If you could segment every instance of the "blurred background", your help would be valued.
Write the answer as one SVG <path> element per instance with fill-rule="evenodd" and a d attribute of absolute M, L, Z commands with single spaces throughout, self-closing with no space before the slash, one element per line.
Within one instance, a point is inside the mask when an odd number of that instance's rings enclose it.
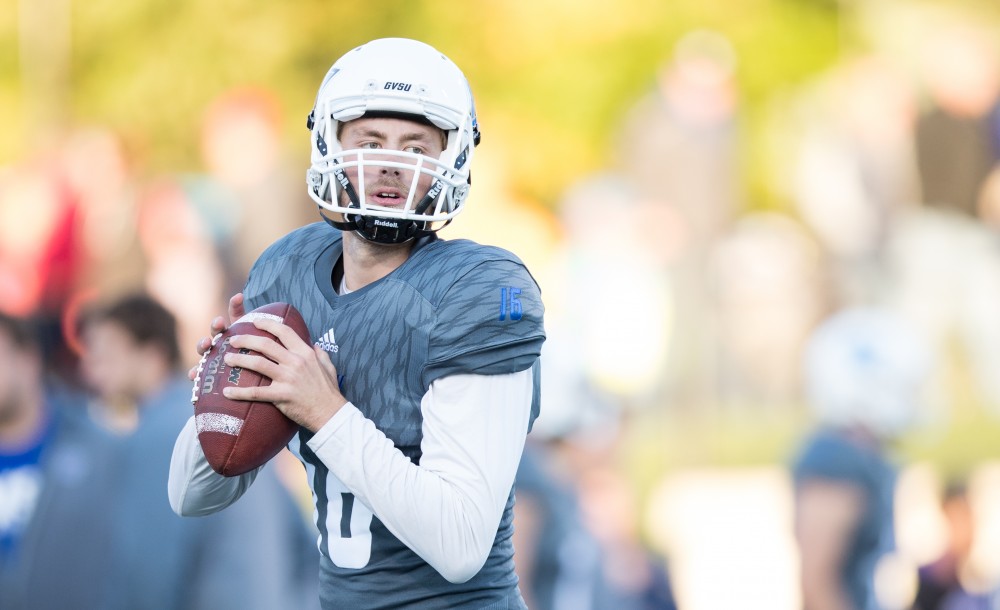
<path fill-rule="evenodd" d="M 608 557 L 610 580 L 629 581 L 628 548 L 663 562 L 681 609 L 793 609 L 800 605 L 790 462 L 817 419 L 803 393 L 802 354 L 807 337 L 826 316 L 848 306 L 879 306 L 906 318 L 930 340 L 935 356 L 925 400 L 914 403 L 916 422 L 888 446 L 901 471 L 897 484 L 895 569 L 887 571 L 885 604 L 903 609 L 913 597 L 916 567 L 931 561 L 948 545 L 949 527 L 939 497 L 951 480 L 966 483 L 975 518 L 969 585 L 987 591 L 1000 581 L 1000 241 L 1000 4 L 987 0 L 621 0 L 612 4 L 551 0 L 332 2 L 8 0 L 0 15 L 0 309 L 44 321 L 53 368 L 72 378 L 81 351 L 73 331 L 76 311 L 92 302 L 144 289 L 178 317 L 184 357 L 194 361 L 194 342 L 242 283 L 255 256 L 286 231 L 319 218 L 303 189 L 308 150 L 305 120 L 320 80 L 336 57 L 372 37 L 401 36 L 422 39 L 453 58 L 471 81 L 483 134 L 469 206 L 443 237 L 465 237 L 511 249 L 524 259 L 541 286 L 547 307 L 543 412 L 531 440 L 577 497 L 580 523 Z"/>

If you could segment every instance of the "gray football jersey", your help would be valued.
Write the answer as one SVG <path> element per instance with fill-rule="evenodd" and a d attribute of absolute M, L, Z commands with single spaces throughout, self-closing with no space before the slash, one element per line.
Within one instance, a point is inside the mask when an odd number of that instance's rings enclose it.
<path fill-rule="evenodd" d="M 470 241 L 427 238 L 418 243 L 409 259 L 385 278 L 342 297 L 333 290 L 332 271 L 342 252 L 341 233 L 322 222 L 298 229 L 269 248 L 254 265 L 245 289 L 247 310 L 275 301 L 289 302 L 303 314 L 313 341 L 327 352 L 336 366 L 342 393 L 414 463 L 420 463 L 422 430 L 421 398 L 435 379 L 454 374 L 506 374 L 534 368 L 535 385 L 531 408 L 533 422 L 539 411 L 538 359 L 544 338 L 542 303 L 538 286 L 519 259 L 501 248 L 483 246 Z M 306 443 L 312 435 L 303 428 L 289 446 L 306 467 L 315 500 L 321 562 L 321 597 L 324 607 L 357 609 L 392 608 L 507 608 L 507 600 L 519 600 L 511 543 L 513 495 L 511 491 L 490 555 L 481 571 L 466 583 L 451 584 L 392 534 L 312 453 Z"/>

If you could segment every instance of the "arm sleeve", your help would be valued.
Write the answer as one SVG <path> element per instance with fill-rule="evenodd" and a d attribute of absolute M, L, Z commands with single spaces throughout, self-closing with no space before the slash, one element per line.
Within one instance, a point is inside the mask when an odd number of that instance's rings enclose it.
<path fill-rule="evenodd" d="M 170 504 L 175 513 L 181 516 L 201 516 L 217 512 L 229 506 L 241 497 L 254 481 L 260 468 L 235 477 L 225 477 L 215 472 L 208 463 L 198 439 L 193 415 L 181 431 L 175 443 L 171 459 L 168 481 L 168 493 Z"/>
<path fill-rule="evenodd" d="M 419 466 L 410 461 L 352 403 L 346 405 L 307 443 L 317 456 L 382 522 L 399 539 L 451 582 L 464 582 L 476 574 L 484 564 L 493 544 L 513 483 L 526 435 L 531 407 L 533 373 L 530 369 L 504 375 L 455 375 L 435 380 L 422 400 L 423 427 L 422 454 Z"/>

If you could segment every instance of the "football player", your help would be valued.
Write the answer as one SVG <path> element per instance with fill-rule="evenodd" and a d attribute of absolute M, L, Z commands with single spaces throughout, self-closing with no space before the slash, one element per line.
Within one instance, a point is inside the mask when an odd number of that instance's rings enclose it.
<path fill-rule="evenodd" d="M 312 487 L 321 556 L 321 602 L 324 608 L 524 608 L 512 562 L 512 486 L 527 432 L 539 411 L 538 357 L 545 337 L 540 290 L 522 262 L 508 251 L 463 240 L 442 240 L 434 233 L 463 210 L 470 187 L 470 164 L 480 136 L 471 92 L 465 76 L 452 61 L 427 44 L 407 39 L 379 39 L 353 49 L 335 63 L 324 78 L 308 122 L 313 161 L 306 177 L 309 196 L 319 205 L 323 220 L 290 233 L 265 251 L 252 268 L 243 292 L 230 299 L 229 322 L 252 309 L 277 300 L 295 305 L 308 324 L 314 345 L 305 344 L 291 329 L 266 319 L 255 323 L 278 341 L 244 335 L 232 338 L 232 347 L 252 349 L 263 355 L 228 353 L 228 364 L 254 370 L 274 380 L 269 387 L 226 390 L 230 399 L 271 401 L 301 428 L 288 447 L 304 464 Z M 168 483 L 171 505 L 181 515 L 203 515 L 235 503 L 255 478 L 255 472 L 229 479 L 214 473 L 203 455 L 193 417 L 177 439 Z M 211 330 L 220 332 L 228 322 L 219 317 Z M 210 346 L 206 338 L 197 346 L 202 353 Z"/>

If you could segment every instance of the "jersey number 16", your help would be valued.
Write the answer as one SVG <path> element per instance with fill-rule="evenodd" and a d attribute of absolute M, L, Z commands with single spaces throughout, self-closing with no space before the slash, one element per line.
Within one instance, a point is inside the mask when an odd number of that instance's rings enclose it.
<path fill-rule="evenodd" d="M 510 287 L 504 287 L 500 289 L 500 310 L 499 321 L 504 321 L 508 315 L 511 321 L 519 321 L 522 317 L 522 304 L 519 296 L 522 292 L 520 288 Z"/>

